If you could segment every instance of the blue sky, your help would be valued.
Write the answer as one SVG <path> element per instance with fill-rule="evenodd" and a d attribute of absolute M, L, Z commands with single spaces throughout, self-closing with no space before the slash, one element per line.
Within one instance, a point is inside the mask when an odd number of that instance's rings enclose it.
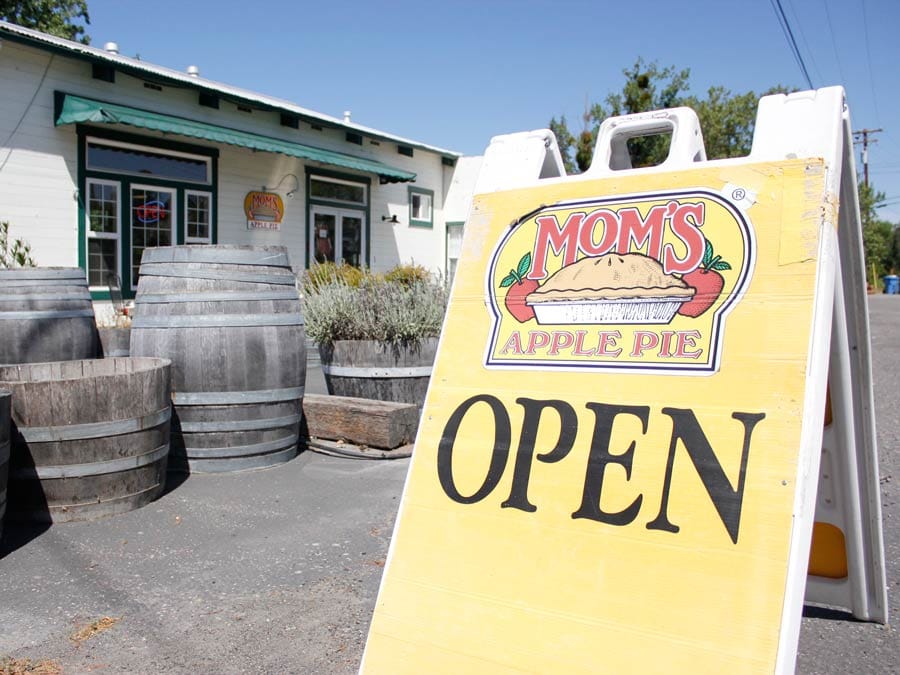
<path fill-rule="evenodd" d="M 807 89 L 769 0 L 707 0 L 626 2 L 567 0 L 346 1 L 318 2 L 259 0 L 249 4 L 207 0 L 88 0 L 92 45 L 117 41 L 122 54 L 179 70 L 197 64 L 202 76 L 276 97 L 337 117 L 349 109 L 354 122 L 467 154 L 481 154 L 493 135 L 545 127 L 552 116 L 566 115 L 572 129 L 578 132 L 585 102 L 598 101 L 623 85 L 622 71 L 638 58 L 691 70 L 691 92 L 701 96 L 711 85 L 723 85 L 735 93 L 764 90 L 776 84 Z M 900 223 L 900 0 L 781 0 L 815 88 L 838 84 L 846 87 L 854 129 L 884 129 L 869 150 L 870 181 L 888 196 L 880 215 Z"/>

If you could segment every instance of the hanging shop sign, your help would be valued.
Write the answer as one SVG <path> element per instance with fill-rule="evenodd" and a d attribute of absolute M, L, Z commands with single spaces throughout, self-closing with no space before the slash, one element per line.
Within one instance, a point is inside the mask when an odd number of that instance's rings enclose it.
<path fill-rule="evenodd" d="M 244 210 L 247 220 L 247 230 L 280 230 L 284 212 L 284 204 L 279 194 L 260 191 L 251 191 L 246 196 L 244 202 Z"/>

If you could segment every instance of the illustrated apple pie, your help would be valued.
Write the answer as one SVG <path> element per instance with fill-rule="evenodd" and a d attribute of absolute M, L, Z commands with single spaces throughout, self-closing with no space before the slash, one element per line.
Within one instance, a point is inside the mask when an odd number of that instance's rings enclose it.
<path fill-rule="evenodd" d="M 693 297 L 695 290 L 678 277 L 664 272 L 662 265 L 655 259 L 639 253 L 611 254 L 584 258 L 562 268 L 548 278 L 538 289 L 526 296 L 526 304 L 533 307 L 538 324 L 668 324 L 682 304 Z"/>

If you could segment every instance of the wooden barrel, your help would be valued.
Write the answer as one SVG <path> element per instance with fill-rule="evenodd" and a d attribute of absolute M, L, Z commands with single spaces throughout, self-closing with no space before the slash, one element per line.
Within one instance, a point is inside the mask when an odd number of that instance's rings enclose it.
<path fill-rule="evenodd" d="M 280 247 L 219 246 L 180 246 L 145 249 L 142 260 L 131 335 L 132 356 L 156 356 L 172 359 L 174 413 L 171 468 L 199 472 L 231 471 L 270 466 L 292 459 L 297 453 L 306 370 L 305 332 L 298 291 L 286 250 Z"/>
<path fill-rule="evenodd" d="M 329 394 L 415 404 L 421 407 L 424 401 L 437 349 L 438 338 L 429 338 L 415 343 L 387 343 L 365 340 L 341 340 L 319 348 L 323 372 Z"/>
<path fill-rule="evenodd" d="M 2 539 L 3 525 L 7 501 L 7 485 L 9 458 L 10 454 L 11 394 L 9 390 L 0 389 L 0 539 Z"/>
<path fill-rule="evenodd" d="M 21 268 L 0 270 L 0 364 L 31 363 L 95 358 L 98 354 L 99 340 L 95 324 L 94 311 L 87 283 L 85 271 L 79 268 Z"/>
<path fill-rule="evenodd" d="M 12 447 L 9 471 L 8 518 L 15 519 L 53 521 L 87 520 L 132 510 L 150 502 L 164 490 L 170 433 L 170 363 L 163 359 L 115 358 L 0 366 L 0 388 L 12 390 Z"/>

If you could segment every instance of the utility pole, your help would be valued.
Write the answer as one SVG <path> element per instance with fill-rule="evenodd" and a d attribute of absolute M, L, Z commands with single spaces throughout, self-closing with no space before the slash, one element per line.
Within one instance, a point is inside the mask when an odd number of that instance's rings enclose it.
<path fill-rule="evenodd" d="M 854 139 L 854 144 L 861 143 L 863 147 L 862 154 L 862 160 L 864 171 L 864 183 L 867 188 L 869 185 L 868 158 L 868 146 L 870 142 L 869 137 L 870 134 L 874 135 L 883 131 L 883 129 L 879 128 L 877 129 L 864 129 L 853 132 Z M 870 143 L 875 143 L 878 141 L 874 139 Z"/>

